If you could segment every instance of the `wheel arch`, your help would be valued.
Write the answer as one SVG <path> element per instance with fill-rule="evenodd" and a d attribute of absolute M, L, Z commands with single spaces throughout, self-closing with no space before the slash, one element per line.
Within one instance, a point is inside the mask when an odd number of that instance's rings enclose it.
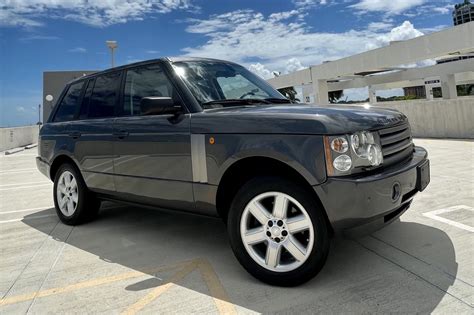
<path fill-rule="evenodd" d="M 223 174 L 219 182 L 216 197 L 216 206 L 218 214 L 226 222 L 227 216 L 232 200 L 239 188 L 249 180 L 258 176 L 262 176 L 269 175 L 274 176 L 276 175 L 295 182 L 301 185 L 314 199 L 322 211 L 331 233 L 333 231 L 325 209 L 319 197 L 312 187 L 309 181 L 299 172 L 294 168 L 286 163 L 271 157 L 257 156 L 252 157 L 246 157 L 236 161 L 227 168 Z"/>
<path fill-rule="evenodd" d="M 69 156 L 65 154 L 61 154 L 56 156 L 51 164 L 50 169 L 50 179 L 53 181 L 60 166 L 64 164 L 65 163 L 69 163 L 74 166 L 78 170 L 80 169 L 79 168 L 76 162 Z"/>

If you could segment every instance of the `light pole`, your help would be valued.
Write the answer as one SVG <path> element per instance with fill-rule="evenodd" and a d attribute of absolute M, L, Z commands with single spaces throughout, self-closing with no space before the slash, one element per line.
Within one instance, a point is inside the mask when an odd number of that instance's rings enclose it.
<path fill-rule="evenodd" d="M 106 41 L 106 43 L 107 47 L 111 50 L 111 63 L 113 68 L 115 63 L 114 60 L 114 52 L 117 47 L 118 47 L 117 42 L 118 41 L 113 41 L 110 40 Z"/>

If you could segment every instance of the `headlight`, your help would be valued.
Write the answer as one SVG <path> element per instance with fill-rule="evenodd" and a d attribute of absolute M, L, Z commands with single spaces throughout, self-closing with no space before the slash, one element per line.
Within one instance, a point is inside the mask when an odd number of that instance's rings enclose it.
<path fill-rule="evenodd" d="M 329 176 L 340 176 L 363 171 L 364 169 L 376 167 L 382 164 L 383 158 L 381 147 L 379 143 L 379 134 L 366 131 L 361 131 L 351 135 L 335 136 L 325 136 L 324 138 L 326 161 L 327 171 Z"/>

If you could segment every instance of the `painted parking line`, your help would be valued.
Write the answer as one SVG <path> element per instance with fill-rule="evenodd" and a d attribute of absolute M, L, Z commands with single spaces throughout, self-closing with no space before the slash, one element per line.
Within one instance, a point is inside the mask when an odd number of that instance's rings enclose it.
<path fill-rule="evenodd" d="M 72 292 L 77 290 L 95 287 L 120 281 L 149 275 L 153 275 L 159 272 L 176 269 L 178 270 L 166 283 L 154 289 L 142 298 L 125 310 L 122 314 L 134 314 L 141 310 L 152 302 L 182 279 L 195 270 L 200 271 L 218 310 L 220 314 L 237 314 L 235 307 L 231 302 L 217 275 L 214 271 L 211 264 L 205 259 L 194 259 L 189 261 L 179 262 L 172 265 L 167 265 L 142 271 L 134 271 L 106 277 L 92 279 L 62 287 L 53 288 L 16 296 L 0 299 L 0 306 L 9 305 L 40 298 Z"/>
<path fill-rule="evenodd" d="M 199 271 L 208 288 L 215 305 L 218 310 L 219 314 L 237 314 L 234 304 L 230 302 L 230 299 L 220 281 L 211 264 L 205 259 L 196 259 L 188 265 L 184 267 L 170 278 L 170 279 L 167 283 L 156 288 L 125 310 L 121 315 L 133 315 L 137 313 L 145 307 L 154 301 L 160 296 L 175 285 L 189 274 L 195 270 Z"/>
<path fill-rule="evenodd" d="M 0 215 L 10 214 L 15 213 L 28 212 L 40 210 L 47 210 L 55 207 L 52 205 L 50 206 L 42 207 L 32 208 L 9 211 L 5 211 L 5 212 L 0 211 Z"/>
<path fill-rule="evenodd" d="M 18 169 L 12 170 L 0 171 L 0 174 L 9 174 L 22 173 L 26 172 L 35 171 L 38 169 L 36 168 L 26 168 L 24 169 Z"/>
<path fill-rule="evenodd" d="M 456 205 L 458 206 L 454 206 L 424 213 L 423 212 L 423 216 L 442 222 L 461 229 L 466 230 L 470 232 L 474 232 L 474 227 L 465 224 L 452 220 L 440 216 L 438 215 L 453 212 L 459 210 L 466 210 L 474 212 L 474 208 L 464 205 Z"/>
<path fill-rule="evenodd" d="M 19 189 L 33 188 L 40 187 L 48 186 L 52 186 L 52 183 L 48 183 L 44 184 L 30 185 L 23 186 L 19 186 L 3 188 L 0 188 L 0 191 L 16 190 Z"/>
<path fill-rule="evenodd" d="M 172 269 L 184 263 L 179 263 L 172 266 L 168 265 L 150 269 L 142 272 L 140 271 L 134 271 L 106 277 L 97 278 L 61 287 L 54 288 L 10 297 L 0 300 L 0 306 L 14 304 L 31 300 L 35 298 L 40 298 L 75 291 L 81 289 L 94 287 L 111 283 L 147 275 Z M 189 264 L 189 262 L 185 262 L 184 264 Z"/>
<path fill-rule="evenodd" d="M 46 184 L 46 183 L 50 184 L 51 182 L 42 180 L 44 181 L 29 182 L 19 183 L 10 184 L 6 184 L 0 185 L 0 188 L 7 187 L 20 187 L 24 185 L 31 185 L 42 184 Z"/>
<path fill-rule="evenodd" d="M 45 215 L 31 216 L 14 219 L 0 221 L 0 224 L 3 224 L 16 222 L 25 221 L 44 218 L 48 217 L 57 216 L 56 214 L 49 214 Z"/>

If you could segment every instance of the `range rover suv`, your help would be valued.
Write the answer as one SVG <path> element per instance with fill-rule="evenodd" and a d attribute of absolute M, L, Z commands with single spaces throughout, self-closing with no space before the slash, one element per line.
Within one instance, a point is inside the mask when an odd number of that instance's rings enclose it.
<path fill-rule="evenodd" d="M 40 131 L 37 164 L 40 171 L 54 181 L 54 204 L 60 220 L 66 224 L 75 225 L 89 221 L 98 215 L 101 200 L 112 200 L 221 217 L 227 225 L 230 243 L 237 259 L 250 274 L 267 283 L 284 286 L 298 285 L 314 277 L 324 265 L 330 247 L 329 238 L 339 234 L 354 235 L 371 232 L 395 220 L 408 209 L 416 193 L 423 190 L 429 183 L 429 161 L 423 148 L 414 146 L 407 117 L 395 110 L 354 106 L 322 106 L 293 104 L 264 81 L 241 66 L 230 62 L 198 58 L 163 58 L 115 68 L 79 78 L 67 84 L 48 121 Z"/>

